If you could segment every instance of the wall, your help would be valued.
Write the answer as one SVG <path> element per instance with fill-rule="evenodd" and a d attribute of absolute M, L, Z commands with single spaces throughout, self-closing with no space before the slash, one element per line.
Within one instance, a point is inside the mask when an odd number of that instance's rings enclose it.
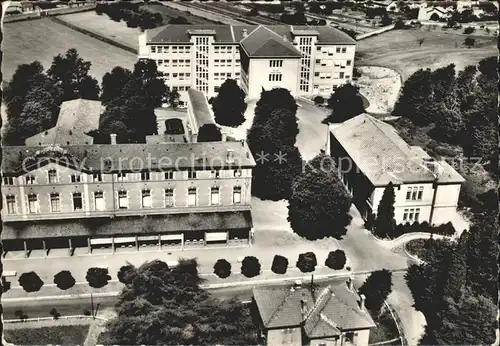
<path fill-rule="evenodd" d="M 86 4 L 85 6 L 77 7 L 58 8 L 45 10 L 41 11 L 45 13 L 44 15 L 37 11 L 29 13 L 20 14 L 3 16 L 2 21 L 4 23 L 9 23 L 28 20 L 39 19 L 48 16 L 54 16 L 73 13 L 89 11 L 94 10 L 96 5 L 94 4 Z"/>
<path fill-rule="evenodd" d="M 369 343 L 370 329 L 365 329 L 367 330 L 360 330 L 356 332 L 358 334 L 354 336 L 353 344 L 357 346 L 368 346 Z"/>
<path fill-rule="evenodd" d="M 311 72 L 313 76 L 311 90 L 309 94 L 319 94 L 327 96 L 333 91 L 332 86 L 339 86 L 351 81 L 353 72 L 355 51 L 355 45 L 320 45 L 313 47 L 311 58 L 312 60 L 312 67 Z M 342 64 L 348 60 L 351 60 L 351 65 L 343 68 L 339 67 L 335 67 L 335 62 Z M 331 78 L 325 79 L 321 79 L 321 76 L 315 76 L 315 72 L 321 74 L 327 73 L 331 74 Z M 337 48 L 346 49 L 345 53 L 337 52 Z M 340 79 L 340 73 L 344 72 L 344 77 L 350 76 L 347 78 Z M 327 66 L 322 66 L 321 61 L 327 64 Z M 316 63 L 316 60 L 321 60 L 320 63 Z"/>
<path fill-rule="evenodd" d="M 275 87 L 280 87 L 288 89 L 293 97 L 297 96 L 298 86 L 299 58 L 290 59 L 292 58 L 270 59 L 266 58 L 260 59 L 254 58 L 250 58 L 249 75 L 249 87 L 247 97 L 254 98 L 259 98 L 262 90 L 262 88 L 269 90 Z M 282 73 L 282 82 L 273 81 L 269 81 L 269 74 L 274 71 Z M 279 68 L 273 68 L 269 66 L 269 60 L 283 60 L 283 67 Z"/>
<path fill-rule="evenodd" d="M 274 329 L 268 330 L 267 335 L 267 346 L 286 345 L 302 345 L 302 337 L 301 328 L 290 328 L 286 329 Z"/>

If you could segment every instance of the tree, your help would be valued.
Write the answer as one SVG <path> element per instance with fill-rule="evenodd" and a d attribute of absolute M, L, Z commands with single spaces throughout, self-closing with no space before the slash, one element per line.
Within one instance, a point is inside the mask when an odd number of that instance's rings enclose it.
<path fill-rule="evenodd" d="M 304 273 L 312 272 L 314 271 L 317 264 L 317 260 L 315 254 L 312 252 L 305 252 L 307 253 L 302 253 L 300 254 L 296 263 L 296 267 Z"/>
<path fill-rule="evenodd" d="M 1 292 L 4 293 L 5 293 L 10 290 L 11 286 L 11 282 L 6 280 L 5 277 L 2 277 L 1 280 Z"/>
<path fill-rule="evenodd" d="M 231 265 L 227 260 L 223 259 L 218 259 L 214 266 L 214 274 L 223 279 L 229 277 L 231 273 Z"/>
<path fill-rule="evenodd" d="M 349 213 L 351 205 L 351 199 L 338 177 L 332 158 L 324 154 L 320 154 L 306 164 L 304 171 L 298 176 L 292 187 L 292 194 L 289 199 L 288 214 L 288 219 L 294 232 L 303 237 L 310 240 L 320 239 L 326 237 L 333 237 L 340 240 L 347 232 L 346 228 L 350 223 L 352 218 Z"/>
<path fill-rule="evenodd" d="M 97 101 L 99 94 L 99 87 L 97 81 L 88 75 L 91 66 L 91 62 L 82 59 L 75 48 L 71 48 L 64 55 L 58 54 L 53 60 L 51 67 L 47 70 L 47 74 L 56 85 L 62 89 L 62 101 L 63 101 L 86 97 Z"/>
<path fill-rule="evenodd" d="M 137 270 L 135 266 L 129 263 L 130 264 L 125 265 L 121 267 L 117 274 L 117 277 L 120 282 L 124 284 L 130 284 L 135 278 L 137 274 Z"/>
<path fill-rule="evenodd" d="M 198 133 L 197 142 L 208 142 L 221 141 L 222 139 L 222 135 L 220 129 L 217 125 L 213 124 L 205 124 L 200 128 Z"/>
<path fill-rule="evenodd" d="M 103 77 L 102 82 L 102 92 L 100 97 L 101 103 L 105 104 L 119 97 L 123 91 L 126 84 L 129 83 L 132 77 L 132 72 L 129 70 L 119 66 L 116 66 L 111 72 L 107 72 Z"/>
<path fill-rule="evenodd" d="M 360 288 L 359 291 L 360 294 L 364 294 L 366 298 L 365 307 L 371 312 L 372 316 L 378 316 L 385 301 L 391 292 L 392 290 L 392 273 L 385 269 L 381 269 L 383 270 L 374 271 L 366 280 Z"/>
<path fill-rule="evenodd" d="M 456 300 L 460 299 L 462 291 L 466 284 L 466 276 L 467 272 L 466 261 L 466 235 L 465 232 L 459 240 L 458 244 L 453 249 L 449 265 L 446 271 L 446 275 L 447 276 L 443 277 L 444 282 L 443 291 L 443 296 L 447 297 L 451 297 Z"/>
<path fill-rule="evenodd" d="M 66 270 L 64 270 L 57 273 L 54 277 L 54 282 L 58 288 L 62 290 L 66 290 L 74 286 L 76 282 L 74 278 L 70 272 Z"/>
<path fill-rule="evenodd" d="M 385 189 L 378 207 L 376 219 L 374 225 L 374 234 L 380 238 L 384 238 L 391 234 L 396 226 L 396 222 L 394 218 L 394 208 L 395 196 L 393 182 L 389 182 Z"/>
<path fill-rule="evenodd" d="M 473 27 L 466 27 L 463 32 L 463 33 L 467 35 L 472 34 L 475 30 L 475 28 Z"/>
<path fill-rule="evenodd" d="M 117 317 L 109 323 L 107 337 L 102 344 L 123 344 L 132 345 L 145 344 L 149 345 L 156 344 L 221 344 L 240 345 L 257 343 L 255 332 L 249 312 L 241 303 L 233 299 L 222 301 L 211 297 L 209 293 L 200 288 L 201 279 L 197 270 L 197 261 L 180 259 L 177 267 L 170 269 L 166 263 L 158 260 L 144 263 L 137 270 L 137 275 L 133 281 L 124 287 L 119 297 L 117 305 Z"/>
<path fill-rule="evenodd" d="M 472 37 L 466 37 L 464 40 L 464 45 L 468 48 L 470 48 L 474 46 L 475 44 L 475 39 Z"/>
<path fill-rule="evenodd" d="M 336 89 L 334 93 L 333 92 L 328 100 L 328 108 L 332 110 L 332 113 L 325 120 L 326 122 L 333 123 L 340 123 L 350 119 L 364 112 L 363 100 L 362 99 L 358 92 L 358 88 L 348 83 Z"/>
<path fill-rule="evenodd" d="M 315 105 L 320 106 L 318 105 L 323 105 L 325 101 L 323 97 L 319 95 L 315 97 L 314 100 Z"/>
<path fill-rule="evenodd" d="M 245 94 L 234 79 L 227 79 L 220 87 L 217 97 L 213 100 L 212 107 L 216 122 L 220 125 L 236 127 L 244 123 L 245 119 L 244 115 L 248 105 L 245 102 Z"/>
<path fill-rule="evenodd" d="M 15 316 L 17 316 L 20 320 L 24 321 L 24 320 L 28 319 L 28 315 L 27 315 L 21 310 L 16 310 L 15 312 Z"/>
<path fill-rule="evenodd" d="M 432 21 L 439 21 L 440 18 L 438 14 L 437 13 L 433 13 L 430 17 L 429 19 Z"/>
<path fill-rule="evenodd" d="M 111 278 L 108 274 L 108 268 L 93 267 L 89 268 L 86 275 L 86 279 L 90 286 L 94 288 L 101 288 L 107 285 L 109 280 L 111 280 Z"/>
<path fill-rule="evenodd" d="M 25 291 L 29 293 L 36 292 L 40 290 L 44 283 L 40 278 L 35 272 L 31 271 L 31 272 L 24 273 L 20 276 L 18 281 L 20 285 Z"/>
<path fill-rule="evenodd" d="M 382 18 L 381 21 L 381 25 L 383 26 L 387 26 L 392 24 L 393 22 L 392 18 L 388 16 L 387 12 Z"/>
<path fill-rule="evenodd" d="M 249 278 L 254 277 L 260 274 L 261 268 L 261 266 L 257 258 L 253 256 L 247 256 L 243 259 L 241 267 L 241 272 L 244 276 Z"/>
<path fill-rule="evenodd" d="M 167 99 L 170 106 L 174 109 L 176 109 L 179 103 L 180 95 L 177 90 L 169 90 Z"/>
<path fill-rule="evenodd" d="M 280 274 L 285 274 L 287 270 L 288 264 L 288 260 L 286 257 L 279 255 L 275 255 L 273 260 L 271 269 L 273 273 Z"/>
<path fill-rule="evenodd" d="M 181 16 L 177 16 L 179 17 L 171 18 L 168 23 L 169 24 L 191 24 L 187 19 Z"/>
<path fill-rule="evenodd" d="M 52 308 L 49 312 L 50 315 L 53 316 L 54 320 L 56 320 L 62 315 L 54 308 Z"/>
<path fill-rule="evenodd" d="M 343 269 L 346 263 L 346 256 L 343 250 L 336 250 L 334 251 L 329 252 L 328 256 L 325 262 L 325 266 L 329 267 L 331 269 L 338 270 Z"/>

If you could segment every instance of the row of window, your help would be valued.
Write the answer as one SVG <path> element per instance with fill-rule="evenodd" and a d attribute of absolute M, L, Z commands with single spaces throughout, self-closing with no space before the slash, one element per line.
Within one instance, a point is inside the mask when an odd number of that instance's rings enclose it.
<path fill-rule="evenodd" d="M 228 53 L 232 53 L 232 46 L 214 46 L 214 53 L 223 53 L 221 54 Z"/>
<path fill-rule="evenodd" d="M 352 60 L 340 60 L 322 59 L 316 59 L 315 61 L 317 65 L 332 67 L 333 66 L 339 68 L 344 68 L 352 65 Z"/>
<path fill-rule="evenodd" d="M 319 77 L 321 79 L 350 79 L 350 75 L 343 73 L 345 72 L 333 73 L 325 73 L 315 72 L 314 76 L 317 77 Z"/>
<path fill-rule="evenodd" d="M 190 86 L 172 86 L 172 90 L 175 91 L 186 91 L 190 89 Z M 180 102 L 179 100 L 179 106 L 180 104 L 181 100 Z"/>
<path fill-rule="evenodd" d="M 416 201 L 420 201 L 422 200 L 424 187 L 422 186 L 418 186 L 420 187 L 408 187 L 406 193 L 406 199 L 407 201 L 411 200 Z"/>
<path fill-rule="evenodd" d="M 47 171 L 48 184 L 56 184 L 61 180 L 58 172 L 54 169 Z M 123 173 L 114 174 L 115 181 L 128 181 L 135 174 Z M 102 173 L 94 173 L 88 176 L 88 182 L 103 182 Z M 24 183 L 27 185 L 32 185 L 38 183 L 35 175 L 28 175 L 24 177 Z M 178 173 L 172 171 L 163 172 L 163 180 L 172 180 L 176 174 L 178 179 Z M 82 175 L 78 174 L 71 174 L 70 179 L 71 183 L 77 183 L 82 181 Z M 145 181 L 151 180 L 151 172 L 140 172 L 140 180 Z M 196 179 L 198 176 L 198 171 L 194 170 L 188 170 L 187 173 L 188 179 Z M 212 170 L 210 174 L 210 178 L 221 178 L 221 170 Z M 241 169 L 233 169 L 231 176 L 233 178 L 241 177 L 242 173 Z M 5 185 L 14 185 L 14 181 L 13 177 L 4 177 L 3 181 Z"/>
<path fill-rule="evenodd" d="M 420 212 L 420 208 L 407 208 L 409 209 L 404 209 L 403 217 L 403 221 L 419 221 Z"/>
<path fill-rule="evenodd" d="M 327 47 L 317 46 L 316 48 L 318 52 L 325 53 L 332 57 L 333 53 L 347 53 L 347 47 Z"/>
<path fill-rule="evenodd" d="M 233 60 L 231 59 L 214 59 L 214 67 L 228 67 L 232 66 Z M 236 61 L 235 59 L 235 64 L 237 67 L 240 63 L 240 60 L 238 59 Z"/>
<path fill-rule="evenodd" d="M 182 53 L 180 54 L 189 53 L 191 48 L 190 46 L 189 46 L 150 46 L 150 49 L 151 53 Z"/>
<path fill-rule="evenodd" d="M 27 194 L 27 213 L 40 213 L 40 208 L 38 195 L 34 194 Z M 93 193 L 94 207 L 94 211 L 105 211 L 104 191 L 96 191 Z M 50 193 L 50 208 L 51 212 L 61 212 L 61 194 L 57 192 Z M 129 209 L 129 198 L 128 191 L 124 190 L 120 190 L 117 194 L 118 209 Z M 83 210 L 84 203 L 83 194 L 79 192 L 71 193 L 73 211 L 78 211 Z M 164 189 L 164 207 L 175 207 L 175 190 L 172 188 Z M 141 204 L 142 208 L 152 208 L 152 199 L 151 190 L 145 189 L 141 191 Z M 16 195 L 6 195 L 7 213 L 11 215 L 17 214 Z M 187 206 L 196 206 L 198 203 L 198 189 L 194 187 L 187 190 L 188 197 L 187 202 Z M 220 205 L 220 187 L 210 187 L 210 205 Z M 236 185 L 233 189 L 233 204 L 241 204 L 241 187 Z"/>
<path fill-rule="evenodd" d="M 269 81 L 276 82 L 281 82 L 282 80 L 282 74 L 280 73 L 273 73 L 269 74 Z"/>
<path fill-rule="evenodd" d="M 232 78 L 232 73 L 226 72 L 217 72 L 215 73 L 214 74 L 214 80 L 224 80 Z"/>
<path fill-rule="evenodd" d="M 158 67 L 190 67 L 191 65 L 191 60 L 187 59 L 175 59 L 171 60 L 167 59 L 157 59 L 156 62 Z"/>
<path fill-rule="evenodd" d="M 191 73 L 175 73 L 169 74 L 171 73 L 165 73 L 164 75 L 164 79 L 166 80 L 170 80 L 170 75 L 172 75 L 172 78 L 179 78 L 177 79 L 182 80 L 186 79 L 191 78 Z"/>
<path fill-rule="evenodd" d="M 281 68 L 283 65 L 283 60 L 270 60 L 269 63 L 269 67 L 274 68 Z"/>

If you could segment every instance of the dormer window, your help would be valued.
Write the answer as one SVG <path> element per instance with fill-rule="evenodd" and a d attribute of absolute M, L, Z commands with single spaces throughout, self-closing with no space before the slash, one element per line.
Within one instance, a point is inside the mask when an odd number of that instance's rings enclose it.
<path fill-rule="evenodd" d="M 14 178 L 12 177 L 3 177 L 3 181 L 4 185 L 14 185 Z"/>
<path fill-rule="evenodd" d="M 29 175 L 25 177 L 25 182 L 28 186 L 29 185 L 35 184 L 35 176 L 31 175 Z"/>
<path fill-rule="evenodd" d="M 72 183 L 76 183 L 81 181 L 81 176 L 78 174 L 73 174 L 69 177 L 71 177 L 71 181 Z"/>
<path fill-rule="evenodd" d="M 234 155 L 235 157 L 234 152 L 234 150 L 228 149 L 227 152 L 227 156 L 226 158 L 228 163 L 233 163 L 235 158 Z"/>

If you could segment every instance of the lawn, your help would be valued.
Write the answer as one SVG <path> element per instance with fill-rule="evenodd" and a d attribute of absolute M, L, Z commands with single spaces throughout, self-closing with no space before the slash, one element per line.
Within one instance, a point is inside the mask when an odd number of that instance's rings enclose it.
<path fill-rule="evenodd" d="M 371 330 L 370 334 L 369 343 L 371 344 L 397 339 L 389 343 L 384 343 L 384 345 L 401 345 L 399 338 L 399 332 L 394 320 L 391 314 L 386 308 L 375 320 L 377 324 L 377 328 Z"/>
<path fill-rule="evenodd" d="M 497 55 L 496 42 L 495 37 L 473 36 L 476 40 L 476 46 L 470 49 L 463 46 L 465 36 L 458 32 L 436 31 L 428 31 L 425 26 L 420 29 L 400 30 L 394 30 L 359 41 L 357 45 L 357 51 L 362 56 L 357 65 L 377 65 L 392 68 L 401 74 L 404 80 L 417 70 L 421 68 L 429 68 L 433 69 L 455 63 L 457 71 L 470 64 L 474 64 L 484 58 Z M 423 43 L 419 47 L 419 39 L 424 39 Z"/>
<path fill-rule="evenodd" d="M 89 12 L 76 13 L 57 17 L 60 19 L 74 25 L 105 37 L 120 43 L 136 49 L 138 48 L 138 36 L 143 32 L 138 28 L 129 28 L 124 21 L 118 22 L 113 21 L 105 14 L 99 15 L 94 12 L 96 11 L 87 11 Z"/>
<path fill-rule="evenodd" d="M 82 345 L 87 337 L 89 325 L 76 325 L 72 326 L 58 326 L 52 327 L 32 328 L 18 329 L 4 330 L 5 341 L 19 345 L 31 345 L 35 344 L 42 345 L 54 344 L 59 345 Z"/>
<path fill-rule="evenodd" d="M 102 76 L 116 66 L 122 66 L 126 68 L 132 68 L 137 59 L 136 55 L 75 31 L 46 18 L 37 20 L 3 24 L 4 38 L 2 49 L 4 54 L 2 64 L 3 81 L 10 80 L 18 64 L 30 63 L 36 60 L 40 61 L 46 68 L 50 67 L 53 57 L 59 54 L 64 54 L 69 48 L 76 48 L 81 57 L 92 62 L 90 73 L 101 82 Z"/>

